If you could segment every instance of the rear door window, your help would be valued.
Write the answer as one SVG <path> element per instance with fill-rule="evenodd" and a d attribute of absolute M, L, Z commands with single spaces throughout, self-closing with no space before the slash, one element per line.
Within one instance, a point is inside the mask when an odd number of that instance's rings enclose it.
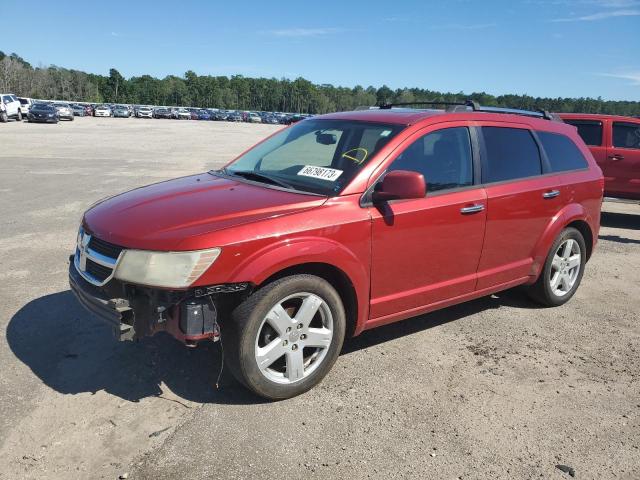
<path fill-rule="evenodd" d="M 552 172 L 560 172 L 585 168 L 588 166 L 587 162 L 582 153 L 572 140 L 565 135 L 547 132 L 537 132 L 538 137 L 546 154 L 549 161 Z"/>
<path fill-rule="evenodd" d="M 621 122 L 613 122 L 613 146 L 617 148 L 636 149 L 640 149 L 640 124 Z"/>
<path fill-rule="evenodd" d="M 482 166 L 482 183 L 488 183 L 512 180 L 540 175 L 542 171 L 540 152 L 531 132 L 527 129 L 523 129 L 499 127 L 481 127 L 485 148 Z"/>
<path fill-rule="evenodd" d="M 469 186 L 473 184 L 472 152 L 469 131 L 467 127 L 455 127 L 435 131 L 422 136 L 405 149 L 394 161 L 388 171 L 399 170 L 415 171 L 424 175 L 428 192 L 440 191 Z"/>
<path fill-rule="evenodd" d="M 567 119 L 564 122 L 577 127 L 579 135 L 582 137 L 586 145 L 593 146 L 601 146 L 603 137 L 603 125 L 601 121 Z"/>

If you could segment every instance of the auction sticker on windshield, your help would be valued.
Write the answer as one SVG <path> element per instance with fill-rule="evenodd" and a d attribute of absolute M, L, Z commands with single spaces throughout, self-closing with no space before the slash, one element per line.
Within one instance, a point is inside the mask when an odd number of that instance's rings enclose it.
<path fill-rule="evenodd" d="M 344 172 L 341 170 L 323 167 L 311 166 L 304 166 L 297 174 L 297 175 L 310 177 L 330 181 L 335 181 Z"/>

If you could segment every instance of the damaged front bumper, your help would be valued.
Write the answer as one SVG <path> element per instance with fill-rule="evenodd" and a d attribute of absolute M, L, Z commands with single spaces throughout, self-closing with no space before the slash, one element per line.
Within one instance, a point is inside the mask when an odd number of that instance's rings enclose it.
<path fill-rule="evenodd" d="M 114 279 L 101 287 L 93 285 L 85 280 L 78 272 L 74 264 L 72 255 L 69 267 L 69 283 L 72 291 L 83 306 L 111 326 L 117 339 L 122 340 L 130 340 L 154 334 L 160 331 L 165 331 L 189 346 L 194 346 L 201 340 L 217 340 L 220 336 L 219 322 L 222 316 L 229 312 L 250 293 L 250 284 L 244 283 L 217 285 L 185 290 L 171 290 L 127 284 Z"/>

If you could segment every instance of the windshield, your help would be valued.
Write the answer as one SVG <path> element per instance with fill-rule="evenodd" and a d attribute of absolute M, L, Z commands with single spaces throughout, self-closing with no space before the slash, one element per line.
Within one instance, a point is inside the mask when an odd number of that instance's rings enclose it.
<path fill-rule="evenodd" d="M 32 107 L 33 110 L 52 110 L 53 108 L 51 105 L 42 103 L 36 103 L 38 104 L 34 104 Z"/>
<path fill-rule="evenodd" d="M 339 194 L 376 153 L 398 133 L 405 126 L 346 120 L 305 120 L 280 132 L 247 152 L 222 171 L 230 175 L 244 176 L 250 180 L 259 181 L 260 176 L 265 183 L 287 185 L 294 189 L 331 196 Z"/>

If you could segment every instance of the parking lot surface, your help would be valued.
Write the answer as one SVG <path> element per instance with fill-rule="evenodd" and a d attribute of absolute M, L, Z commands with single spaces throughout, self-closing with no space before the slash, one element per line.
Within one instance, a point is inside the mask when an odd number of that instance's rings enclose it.
<path fill-rule="evenodd" d="M 116 343 L 108 329 L 76 303 L 67 285 L 67 265 L 82 212 L 96 200 L 138 186 L 219 166 L 280 126 L 163 120 L 82 118 L 56 125 L 2 124 L 0 132 L 0 328 L 0 479 L 115 478 L 122 474 L 141 479 L 207 478 L 570 478 L 556 466 L 567 465 L 579 479 L 640 479 L 640 205 L 605 202 L 600 240 L 577 294 L 567 305 L 554 309 L 538 308 L 517 289 L 368 332 L 348 341 L 335 367 L 320 386 L 298 398 L 268 404 L 246 392 L 224 371 L 219 390 L 214 387 L 221 364 L 219 345 L 210 344 L 191 351 L 165 335 L 134 343 Z"/>

